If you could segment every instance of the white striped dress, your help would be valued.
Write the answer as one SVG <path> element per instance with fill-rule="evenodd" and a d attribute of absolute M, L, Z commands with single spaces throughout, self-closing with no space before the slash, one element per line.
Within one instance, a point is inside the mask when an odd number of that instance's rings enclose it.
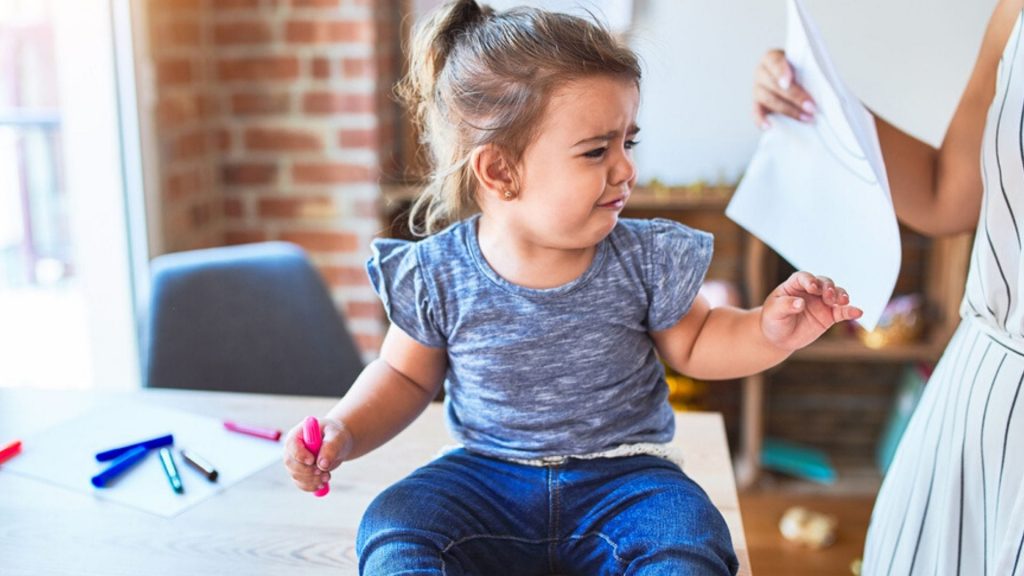
<path fill-rule="evenodd" d="M 961 312 L 962 321 L 940 361 L 913 416 L 881 488 L 869 528 L 862 575 L 905 575 L 1024 576 L 1024 399 L 1020 395 L 1024 375 L 1024 285 L 1021 247 L 1024 207 L 1024 48 L 1021 44 L 1021 19 L 1019 15 L 999 65 L 995 96 L 988 112 L 981 154 L 984 195 Z"/>

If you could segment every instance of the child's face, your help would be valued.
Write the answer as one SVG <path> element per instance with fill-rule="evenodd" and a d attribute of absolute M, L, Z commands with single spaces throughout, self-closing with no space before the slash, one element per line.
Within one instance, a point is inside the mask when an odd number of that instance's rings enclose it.
<path fill-rule="evenodd" d="M 612 231 L 636 180 L 636 171 L 631 152 L 638 129 L 636 119 L 639 103 L 639 90 L 631 80 L 605 76 L 595 76 L 572 81 L 556 90 L 550 98 L 535 139 L 525 150 L 519 169 L 519 199 L 507 205 L 514 209 L 518 227 L 534 242 L 549 247 L 575 249 L 593 246 Z"/>

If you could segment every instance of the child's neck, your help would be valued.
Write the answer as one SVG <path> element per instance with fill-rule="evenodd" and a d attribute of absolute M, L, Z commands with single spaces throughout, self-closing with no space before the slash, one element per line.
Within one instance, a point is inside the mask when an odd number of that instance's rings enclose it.
<path fill-rule="evenodd" d="M 477 237 L 480 249 L 487 262 L 496 273 L 509 282 L 529 289 L 547 289 L 562 286 L 578 278 L 589 268 L 596 252 L 595 246 L 577 249 L 568 249 L 544 246 L 533 242 L 483 215 L 478 221 Z"/>

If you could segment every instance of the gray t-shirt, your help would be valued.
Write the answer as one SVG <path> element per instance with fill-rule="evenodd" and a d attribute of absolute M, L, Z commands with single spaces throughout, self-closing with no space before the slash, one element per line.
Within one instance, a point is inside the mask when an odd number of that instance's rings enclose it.
<path fill-rule="evenodd" d="M 663 371 L 649 333 L 673 327 L 690 309 L 710 263 L 713 236 L 664 219 L 645 220 L 623 219 L 597 247 L 592 264 L 578 279 L 552 289 L 528 289 L 501 278 L 482 257 L 477 237 L 477 215 L 454 224 L 440 233 L 417 242 L 377 239 L 366 268 L 390 320 L 422 345 L 447 349 L 449 365 L 445 383 L 447 418 L 451 434 L 469 450 L 499 458 L 525 459 L 592 454 L 627 444 L 669 442 L 674 435 L 674 422 Z"/>

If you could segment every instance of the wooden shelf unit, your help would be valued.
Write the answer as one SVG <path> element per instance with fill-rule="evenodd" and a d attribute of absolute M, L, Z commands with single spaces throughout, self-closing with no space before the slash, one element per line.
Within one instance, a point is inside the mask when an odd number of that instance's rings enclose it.
<path fill-rule="evenodd" d="M 838 363 L 851 362 L 937 362 L 959 322 L 959 307 L 963 294 L 971 247 L 971 233 L 931 240 L 927 252 L 927 261 L 920 291 L 924 300 L 924 316 L 928 327 L 924 338 L 919 342 L 888 346 L 876 349 L 867 347 L 856 338 L 823 338 L 791 356 L 786 362 L 805 361 Z M 765 387 L 770 377 L 769 373 L 759 373 L 743 379 L 742 393 L 741 438 L 736 464 L 737 483 L 742 488 L 750 487 L 757 481 L 761 471 L 760 458 L 764 435 Z M 774 287 L 781 258 L 759 240 L 748 235 L 745 256 L 746 297 L 749 303 L 756 304 L 763 301 Z"/>

